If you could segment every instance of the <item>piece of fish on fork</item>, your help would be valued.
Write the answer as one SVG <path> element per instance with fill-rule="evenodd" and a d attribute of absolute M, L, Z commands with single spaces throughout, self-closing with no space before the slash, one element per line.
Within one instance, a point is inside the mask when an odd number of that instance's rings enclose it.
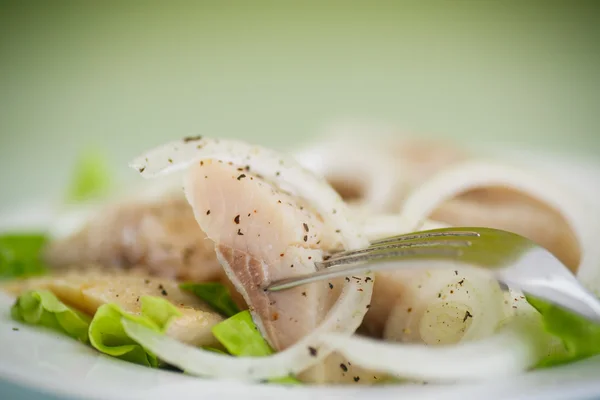
<path fill-rule="evenodd" d="M 514 233 L 491 228 L 467 227 L 438 229 L 412 233 L 374 241 L 369 247 L 358 250 L 336 253 L 321 262 L 317 263 L 317 271 L 307 275 L 273 282 L 266 289 L 270 291 L 278 291 L 321 280 L 378 270 L 395 269 L 421 269 L 452 268 L 456 267 L 450 261 L 460 262 L 466 266 L 488 271 L 503 285 L 549 302 L 572 311 L 594 321 L 600 322 L 600 301 L 579 283 L 575 277 L 552 253 L 530 240 Z"/>

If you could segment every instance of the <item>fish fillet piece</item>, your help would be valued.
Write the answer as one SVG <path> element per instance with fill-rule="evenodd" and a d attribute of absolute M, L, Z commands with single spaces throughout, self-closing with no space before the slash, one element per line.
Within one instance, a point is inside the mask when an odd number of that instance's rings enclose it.
<path fill-rule="evenodd" d="M 217 255 L 230 280 L 245 299 L 261 332 L 275 350 L 282 350 L 290 346 L 309 333 L 320 323 L 335 300 L 341 285 L 338 281 L 316 283 L 276 293 L 265 292 L 263 288 L 272 281 L 315 271 L 315 262 L 322 260 L 323 250 L 335 242 L 333 231 L 323 223 L 321 216 L 311 210 L 300 201 L 244 168 L 240 168 L 220 161 L 206 160 L 191 166 L 185 185 L 188 200 L 193 208 L 200 227 L 215 244 Z"/>
<path fill-rule="evenodd" d="M 141 308 L 140 296 L 151 296 L 162 297 L 175 305 L 182 315 L 174 319 L 170 324 L 167 331 L 167 335 L 191 345 L 200 346 L 220 346 L 210 331 L 212 327 L 223 320 L 221 316 L 211 311 L 208 306 L 194 295 L 183 291 L 179 288 L 177 282 L 166 279 L 153 278 L 139 273 L 92 268 L 74 270 L 54 276 L 44 277 L 11 282 L 1 288 L 9 293 L 17 295 L 27 290 L 44 289 L 51 291 L 63 302 L 90 315 L 94 314 L 101 305 L 111 303 L 119 304 L 126 312 L 139 313 Z"/>
<path fill-rule="evenodd" d="M 577 272 L 581 257 L 580 245 L 571 227 L 560 213 L 546 204 L 519 191 L 500 187 L 483 187 L 460 195 L 439 205 L 429 217 L 436 221 L 441 221 L 451 226 L 480 226 L 506 230 L 522 235 L 547 248 L 573 271 Z M 365 317 L 362 329 L 371 335 L 380 337 L 389 322 L 390 313 L 394 306 L 404 298 L 412 296 L 413 277 L 418 275 L 411 271 L 383 271 L 376 274 L 377 278 L 373 293 L 371 306 Z M 401 325 L 405 322 L 398 321 L 397 313 L 395 325 Z"/>
<path fill-rule="evenodd" d="M 498 187 L 483 187 L 462 194 L 441 204 L 429 217 L 436 221 L 441 221 L 451 226 L 481 226 L 511 231 L 528 238 L 548 249 L 576 274 L 581 258 L 580 245 L 571 227 L 560 213 L 546 204 L 522 192 L 508 188 Z M 364 320 L 363 329 L 371 335 L 380 336 L 386 325 L 393 305 L 411 293 L 411 278 L 414 272 L 406 271 L 377 272 L 377 279 L 373 293 L 371 307 Z M 402 325 L 401 321 L 395 324 Z"/>
<path fill-rule="evenodd" d="M 444 222 L 453 226 L 482 226 L 510 231 L 524 236 L 548 249 L 573 271 L 577 273 L 577 268 L 580 262 L 580 246 L 570 226 L 561 213 L 541 201 L 529 196 L 525 193 L 505 187 L 484 187 L 468 191 L 440 205 L 431 215 L 432 219 Z"/>
<path fill-rule="evenodd" d="M 405 187 L 408 191 L 413 187 L 418 185 L 424 180 L 444 169 L 473 157 L 467 151 L 457 147 L 453 143 L 438 140 L 415 138 L 407 138 L 405 139 L 396 141 L 389 143 L 387 148 L 392 156 L 396 158 L 399 163 L 398 178 L 402 180 Z M 406 191 L 404 195 L 410 194 Z"/>
<path fill-rule="evenodd" d="M 213 245 L 199 227 L 196 221 L 192 210 L 182 193 L 169 194 L 148 202 L 137 200 L 130 200 L 110 205 L 93 216 L 81 230 L 66 238 L 52 241 L 44 253 L 44 259 L 50 265 L 57 268 L 93 263 L 109 267 L 132 268 L 145 269 L 150 275 L 194 282 L 218 280 L 222 274 L 222 270 L 216 258 Z"/>

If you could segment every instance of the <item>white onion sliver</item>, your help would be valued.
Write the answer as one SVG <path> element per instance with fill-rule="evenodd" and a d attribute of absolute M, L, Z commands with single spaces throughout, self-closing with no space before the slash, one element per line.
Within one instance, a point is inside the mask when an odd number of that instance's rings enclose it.
<path fill-rule="evenodd" d="M 363 232 L 367 237 L 371 241 L 409 233 L 413 232 L 410 225 L 411 222 L 406 220 L 404 216 L 396 214 L 375 214 L 366 216 L 362 222 L 363 228 Z M 450 227 L 449 225 L 436 221 L 428 220 L 419 229 L 426 230 L 437 229 Z"/>
<path fill-rule="evenodd" d="M 548 345 L 547 338 L 539 320 L 533 321 L 529 318 L 515 317 L 494 335 L 484 339 L 447 346 L 430 346 L 415 344 L 398 344 L 384 343 L 371 339 L 354 336 L 350 337 L 337 334 L 328 334 L 321 337 L 327 344 L 333 347 L 355 364 L 365 368 L 409 379 L 446 382 L 492 378 L 504 375 L 519 374 L 535 365 L 547 352 Z"/>
<path fill-rule="evenodd" d="M 410 288 L 406 288 L 391 311 L 384 330 L 384 338 L 405 342 L 422 342 L 432 345 L 479 339 L 492 335 L 507 315 L 504 310 L 504 295 L 497 281 L 485 272 L 469 268 L 462 268 L 459 263 L 448 262 L 449 269 L 422 271 L 411 280 L 415 284 Z"/>
<path fill-rule="evenodd" d="M 326 221 L 340 231 L 340 237 L 346 249 L 356 249 L 368 245 L 368 240 L 361 233 L 352 219 L 351 213 L 340 197 L 326 182 L 280 154 L 264 148 L 237 141 L 194 138 L 190 138 L 160 146 L 135 160 L 129 165 L 148 178 L 164 175 L 187 167 L 204 159 L 216 159 L 242 166 L 247 165 L 256 173 L 275 183 L 283 189 L 305 199 L 324 217 Z M 228 376 L 243 380 L 258 380 L 300 372 L 314 365 L 332 352 L 317 339 L 325 332 L 340 332 L 348 335 L 355 331 L 361 323 L 370 302 L 374 279 L 366 283 L 364 279 L 358 282 L 354 280 L 345 283 L 340 296 L 319 327 L 294 345 L 272 356 L 248 359 L 219 356 L 211 352 L 175 343 L 166 337 L 157 338 L 140 328 L 130 326 L 130 334 L 144 346 L 161 358 L 191 373 L 217 377 Z M 309 347 L 318 348 L 318 357 L 312 356 Z"/>
<path fill-rule="evenodd" d="M 359 204 L 379 213 L 394 207 L 400 188 L 401 181 L 397 177 L 398 164 L 389 154 L 380 151 L 369 143 L 356 143 L 356 141 L 333 139 L 324 141 L 320 144 L 296 153 L 295 157 L 302 165 L 320 175 L 332 180 L 336 179 L 358 183 L 364 188 L 363 198 Z"/>
<path fill-rule="evenodd" d="M 520 168 L 483 161 L 469 161 L 447 169 L 435 175 L 413 191 L 404 203 L 400 218 L 406 223 L 409 230 L 420 230 L 423 223 L 441 204 L 460 194 L 479 187 L 502 186 L 509 187 L 524 192 L 533 197 L 540 200 L 561 213 L 575 234 L 580 245 L 581 257 L 578 273 L 578 277 L 585 282 L 596 279 L 600 273 L 596 264 L 599 255 L 600 247 L 596 245 L 595 225 L 598 221 L 590 220 L 589 216 L 593 214 L 586 204 L 571 196 L 568 190 L 531 171 L 524 171 Z"/>

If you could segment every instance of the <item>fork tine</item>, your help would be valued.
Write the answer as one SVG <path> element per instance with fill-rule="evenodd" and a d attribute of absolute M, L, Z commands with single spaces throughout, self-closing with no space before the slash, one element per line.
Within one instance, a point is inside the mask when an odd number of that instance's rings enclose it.
<path fill-rule="evenodd" d="M 437 241 L 415 242 L 399 242 L 389 243 L 383 246 L 371 247 L 364 249 L 360 249 L 353 252 L 348 252 L 340 255 L 332 257 L 321 262 L 316 263 L 318 268 L 329 268 L 333 266 L 369 261 L 386 257 L 393 259 L 401 254 L 408 254 L 407 251 L 414 249 L 422 249 L 426 248 L 435 249 L 454 249 L 471 246 L 472 242 L 465 240 L 435 240 Z"/>
<path fill-rule="evenodd" d="M 395 236 L 377 240 L 371 242 L 371 245 L 378 245 L 388 243 L 388 242 L 403 241 L 422 240 L 437 237 L 465 237 L 463 236 L 472 237 L 479 237 L 480 233 L 473 231 L 465 231 L 445 228 L 434 230 Z"/>
<path fill-rule="evenodd" d="M 274 292 L 321 280 L 328 278 L 345 277 L 349 277 L 353 275 L 359 275 L 377 270 L 390 269 L 396 268 L 394 261 L 399 260 L 444 260 L 458 258 L 462 253 L 462 249 L 449 247 L 419 247 L 407 248 L 393 252 L 389 252 L 371 255 L 369 256 L 368 263 L 364 263 L 360 257 L 353 258 L 351 263 L 343 262 L 317 271 L 303 277 L 297 277 L 279 280 L 270 284 L 265 290 Z M 421 269 L 425 266 L 414 264 L 405 264 L 403 268 L 414 268 Z"/>
<path fill-rule="evenodd" d="M 336 253 L 323 259 L 328 262 L 335 260 L 342 259 L 368 253 L 373 253 L 379 251 L 399 249 L 403 248 L 435 246 L 461 246 L 465 245 L 466 241 L 461 241 L 453 239 L 442 239 L 442 240 L 422 242 L 416 242 L 414 243 L 402 241 L 392 241 L 375 245 L 372 245 L 366 248 L 350 251 Z"/>

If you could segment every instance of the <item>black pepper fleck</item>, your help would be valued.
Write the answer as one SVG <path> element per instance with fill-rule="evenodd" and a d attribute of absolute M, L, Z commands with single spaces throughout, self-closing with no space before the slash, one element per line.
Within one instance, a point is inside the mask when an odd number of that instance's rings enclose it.
<path fill-rule="evenodd" d="M 463 282 L 464 284 L 464 279 L 463 279 L 457 283 L 462 286 Z"/>
<path fill-rule="evenodd" d="M 15 327 L 13 327 L 12 330 L 15 331 L 19 331 L 19 328 Z"/>
<path fill-rule="evenodd" d="M 467 322 L 465 321 L 469 318 L 473 318 L 473 315 L 467 310 L 463 319 L 463 322 Z"/>
<path fill-rule="evenodd" d="M 358 376 L 356 376 L 353 378 L 354 382 L 358 382 L 360 379 L 360 377 Z"/>
<path fill-rule="evenodd" d="M 238 229 L 237 234 L 237 235 L 241 236 L 245 235 L 240 231 L 242 230 Z"/>
<path fill-rule="evenodd" d="M 244 174 L 240 174 L 237 178 L 238 181 L 246 177 L 246 175 Z"/>
<path fill-rule="evenodd" d="M 193 141 L 197 141 L 202 139 L 202 136 L 198 135 L 199 136 L 194 136 L 186 137 L 183 139 L 184 143 L 192 142 Z"/>
<path fill-rule="evenodd" d="M 315 357 L 316 357 L 318 352 L 316 348 L 312 347 L 308 347 L 308 349 L 310 356 Z"/>
<path fill-rule="evenodd" d="M 170 157 L 168 160 L 169 163 L 173 163 L 173 161 Z"/>
<path fill-rule="evenodd" d="M 306 236 L 305 234 L 303 238 L 304 242 L 307 242 L 308 238 L 307 234 Z"/>
<path fill-rule="evenodd" d="M 238 216 L 234 217 L 234 222 L 237 224 L 241 223 L 240 222 L 240 215 L 236 215 Z"/>
<path fill-rule="evenodd" d="M 342 364 L 341 362 L 340 367 L 342 370 L 342 371 L 347 372 L 348 370 L 347 366 L 343 363 Z"/>
<path fill-rule="evenodd" d="M 307 296 L 306 292 L 302 292 L 302 296 L 306 297 Z"/>
<path fill-rule="evenodd" d="M 305 223 L 303 223 L 304 230 L 307 232 L 309 232 L 309 226 Z"/>
<path fill-rule="evenodd" d="M 138 169 L 139 171 L 139 173 L 143 173 L 145 171 L 146 167 L 142 167 Z"/>
<path fill-rule="evenodd" d="M 209 210 L 207 210 L 206 213 L 206 215 L 210 215 L 211 211 Z"/>
<path fill-rule="evenodd" d="M 332 289 L 334 288 L 332 287 L 334 287 L 332 283 L 329 283 L 329 288 Z"/>
<path fill-rule="evenodd" d="M 163 296 L 167 296 L 168 294 L 166 290 L 164 289 L 162 289 L 161 293 Z"/>
<path fill-rule="evenodd" d="M 458 271 L 456 270 L 454 271 L 455 275 L 458 275 Z"/>

